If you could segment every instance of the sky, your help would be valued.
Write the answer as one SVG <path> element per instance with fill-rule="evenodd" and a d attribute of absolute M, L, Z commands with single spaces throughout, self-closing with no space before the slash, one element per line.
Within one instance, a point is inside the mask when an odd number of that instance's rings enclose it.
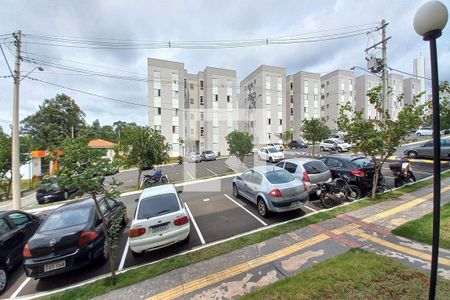
<path fill-rule="evenodd" d="M 196 73 L 208 66 L 232 69 L 236 70 L 238 83 L 261 64 L 273 65 L 285 68 L 287 75 L 302 71 L 317 72 L 323 75 L 337 69 L 348 69 L 353 66 L 365 67 L 366 48 L 381 39 L 379 32 L 349 38 L 311 43 L 271 45 L 243 48 L 201 50 L 197 49 L 93 49 L 39 45 L 26 35 L 44 35 L 94 40 L 141 41 L 205 41 L 262 39 L 279 36 L 301 35 L 316 32 L 323 34 L 334 33 L 336 29 L 347 31 L 379 24 L 383 18 L 388 22 L 387 33 L 391 38 L 388 42 L 388 66 L 412 74 L 413 59 L 421 55 L 425 57 L 426 72 L 429 77 L 429 44 L 416 34 L 412 25 L 414 16 L 418 8 L 427 1 L 419 0 L 333 0 L 271 1 L 267 0 L 251 1 L 218 1 L 214 0 L 194 1 L 169 0 L 161 1 L 112 1 L 108 0 L 92 1 L 83 0 L 69 1 L 4 0 L 0 12 L 0 41 L 10 66 L 14 68 L 13 44 L 9 35 L 20 29 L 25 36 L 23 46 L 24 56 L 53 63 L 110 74 L 145 78 L 147 74 L 147 61 L 149 57 L 183 62 L 189 73 Z M 86 114 L 86 121 L 90 123 L 98 118 L 103 126 L 119 120 L 145 125 L 148 121 L 147 111 L 145 107 L 116 102 L 30 79 L 35 78 L 55 84 L 86 92 L 145 105 L 147 104 L 148 91 L 147 82 L 107 78 L 45 66 L 43 71 L 34 71 L 20 82 L 20 120 L 34 113 L 42 102 L 63 93 L 72 97 Z M 9 77 L 10 73 L 4 58 L 0 56 L 0 126 L 8 132 L 12 117 L 13 79 Z M 450 24 L 447 25 L 438 41 L 439 80 L 450 80 Z M 41 65 L 24 60 L 20 68 L 23 75 Z M 450 1 L 441 1 L 450 9 Z M 362 75 L 362 71 L 358 70 L 355 74 Z"/>

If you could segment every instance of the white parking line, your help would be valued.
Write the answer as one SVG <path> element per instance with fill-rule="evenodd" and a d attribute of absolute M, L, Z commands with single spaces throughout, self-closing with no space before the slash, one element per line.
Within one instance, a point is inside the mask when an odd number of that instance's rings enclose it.
<path fill-rule="evenodd" d="M 210 172 L 214 175 L 216 175 L 218 174 L 208 168 L 205 169 Z"/>
<path fill-rule="evenodd" d="M 384 178 L 393 179 L 397 178 L 396 177 L 388 176 L 384 176 Z"/>
<path fill-rule="evenodd" d="M 224 194 L 229 200 L 233 202 L 244 210 L 249 214 L 252 216 L 258 221 L 265 226 L 267 226 L 267 223 L 266 223 L 262 220 L 247 209 L 242 205 L 240 204 L 236 201 L 226 194 Z"/>
<path fill-rule="evenodd" d="M 123 254 L 118 268 L 118 271 L 121 271 L 123 269 L 127 254 L 129 246 L 129 239 L 127 236 L 127 240 Z"/>
<path fill-rule="evenodd" d="M 203 237 L 195 220 L 186 202 L 184 202 L 185 206 L 191 220 L 192 224 L 193 224 L 196 231 L 199 237 L 202 244 L 204 244 L 206 243 Z"/>
<path fill-rule="evenodd" d="M 194 178 L 190 172 L 186 170 L 185 172 L 192 178 L 190 179 L 194 179 Z"/>
<path fill-rule="evenodd" d="M 18 297 L 17 296 L 25 286 L 31 279 L 31 277 L 27 277 L 24 281 L 18 288 L 11 296 L 11 299 Z"/>
<path fill-rule="evenodd" d="M 302 206 L 314 212 L 318 211 L 317 210 L 313 208 L 306 205 Z"/>

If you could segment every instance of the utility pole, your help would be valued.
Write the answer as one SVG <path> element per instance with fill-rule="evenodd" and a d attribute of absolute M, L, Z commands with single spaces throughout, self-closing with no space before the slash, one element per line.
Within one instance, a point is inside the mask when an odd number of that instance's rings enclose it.
<path fill-rule="evenodd" d="M 74 126 L 71 126 L 71 138 L 74 139 Z"/>
<path fill-rule="evenodd" d="M 20 76 L 20 67 L 21 59 L 20 55 L 21 47 L 21 31 L 19 30 L 13 34 L 16 40 L 15 44 L 16 46 L 16 55 L 15 62 L 14 79 L 13 102 L 13 109 L 12 132 L 12 187 L 13 205 L 13 209 L 20 209 L 21 207 L 20 177 L 20 154 L 19 131 L 19 98 Z"/>
<path fill-rule="evenodd" d="M 387 24 L 384 18 L 381 23 L 382 37 L 382 68 L 383 66 L 382 74 L 382 78 L 383 84 L 382 82 L 383 100 L 383 108 L 384 110 L 389 109 L 388 106 L 388 79 L 387 58 L 387 49 L 386 30 Z"/>

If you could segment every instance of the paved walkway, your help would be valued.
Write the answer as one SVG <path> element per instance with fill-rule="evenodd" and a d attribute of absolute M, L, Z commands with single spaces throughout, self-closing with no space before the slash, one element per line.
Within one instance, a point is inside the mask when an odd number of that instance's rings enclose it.
<path fill-rule="evenodd" d="M 432 211 L 432 187 L 430 186 L 394 200 L 388 201 L 341 215 L 336 218 L 315 224 L 232 252 L 228 254 L 181 268 L 131 286 L 113 291 L 96 299 L 220 299 L 235 298 L 279 280 L 296 274 L 317 263 L 345 252 L 352 248 L 360 248 L 396 259 L 413 268 L 426 272 L 430 271 L 431 246 L 395 236 L 390 231 L 401 224 L 420 217 Z M 438 275 L 450 280 L 450 251 L 441 249 L 440 254 Z M 442 180 L 442 203 L 450 202 L 450 179 Z"/>

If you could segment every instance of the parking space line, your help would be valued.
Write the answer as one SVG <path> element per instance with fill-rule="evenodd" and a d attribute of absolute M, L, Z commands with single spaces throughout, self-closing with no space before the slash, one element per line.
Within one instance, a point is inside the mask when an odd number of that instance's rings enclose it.
<path fill-rule="evenodd" d="M 214 175 L 216 175 L 218 174 L 208 168 L 205 169 Z"/>
<path fill-rule="evenodd" d="M 185 172 L 192 178 L 190 179 L 194 179 L 194 178 L 190 172 L 186 170 Z"/>
<path fill-rule="evenodd" d="M 119 265 L 118 271 L 121 271 L 123 269 L 127 255 L 128 250 L 129 246 L 129 237 L 127 237 L 127 240 L 123 254 Z"/>
<path fill-rule="evenodd" d="M 11 296 L 11 298 L 16 298 L 17 296 L 22 290 L 25 286 L 31 279 L 31 277 L 27 277 L 24 281 L 18 288 Z"/>
<path fill-rule="evenodd" d="M 306 208 L 307 208 L 314 212 L 318 211 L 317 210 L 306 205 L 302 206 Z"/>
<path fill-rule="evenodd" d="M 244 210 L 249 214 L 252 216 L 258 221 L 265 226 L 267 226 L 267 223 L 266 223 L 262 220 L 247 209 L 242 205 L 240 204 L 236 201 L 226 194 L 223 195 L 226 196 L 229 200 L 233 202 Z"/>
<path fill-rule="evenodd" d="M 206 243 L 196 222 L 186 202 L 184 202 L 186 209 L 197 233 L 199 237 L 202 244 L 203 246 Z"/>

